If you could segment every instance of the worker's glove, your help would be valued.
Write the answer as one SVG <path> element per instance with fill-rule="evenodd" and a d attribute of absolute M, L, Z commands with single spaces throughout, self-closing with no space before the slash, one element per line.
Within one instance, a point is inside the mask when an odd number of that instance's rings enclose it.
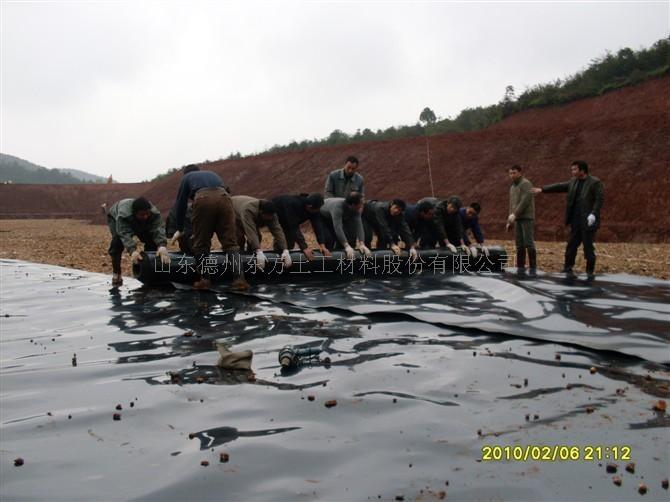
<path fill-rule="evenodd" d="M 488 247 L 484 245 L 482 245 L 481 248 L 481 252 L 487 257 L 489 257 L 490 252 Z"/>
<path fill-rule="evenodd" d="M 369 248 L 363 244 L 362 244 L 358 246 L 358 250 L 365 255 L 366 258 L 370 258 L 372 255 L 372 254 Z"/>
<path fill-rule="evenodd" d="M 399 255 L 401 251 L 400 248 L 397 244 L 394 244 L 390 247 L 394 254 Z"/>
<path fill-rule="evenodd" d="M 411 249 L 410 247 L 409 253 L 410 261 L 413 262 L 418 259 L 418 253 L 416 249 L 412 247 Z"/>
<path fill-rule="evenodd" d="M 281 254 L 281 259 L 283 263 L 286 268 L 290 268 L 292 265 L 292 260 L 290 256 L 289 251 L 285 248 Z"/>
<path fill-rule="evenodd" d="M 460 249 L 468 255 L 470 255 L 471 254 L 470 249 L 467 245 L 463 244 L 460 247 Z"/>
<path fill-rule="evenodd" d="M 471 246 L 469 249 L 470 253 L 473 258 L 477 258 L 478 254 L 478 250 L 476 246 Z"/>
<path fill-rule="evenodd" d="M 183 234 L 181 231 L 177 230 L 173 235 L 171 239 L 170 240 L 170 244 L 173 245 L 174 245 Z"/>
<path fill-rule="evenodd" d="M 515 223 L 516 217 L 514 213 L 511 213 L 508 217 L 507 221 L 508 225 L 511 225 Z"/>
<path fill-rule="evenodd" d="M 354 251 L 350 245 L 348 244 L 347 244 L 344 249 L 347 259 L 352 260 L 354 259 Z"/>
<path fill-rule="evenodd" d="M 170 257 L 168 253 L 167 248 L 164 246 L 160 246 L 157 250 L 157 254 L 161 261 L 163 265 L 167 265 L 170 264 Z"/>
<path fill-rule="evenodd" d="M 136 264 L 144 258 L 142 258 L 142 254 L 139 250 L 135 249 L 131 254 L 131 258 L 132 264 Z"/>
<path fill-rule="evenodd" d="M 453 244 L 449 243 L 448 242 L 447 247 L 452 253 L 457 254 L 458 252 L 456 248 Z"/>
<path fill-rule="evenodd" d="M 258 249 L 256 252 L 256 266 L 262 271 L 264 270 L 266 266 L 268 261 L 266 256 L 262 250 Z"/>
<path fill-rule="evenodd" d="M 595 224 L 596 220 L 596 216 L 592 213 L 588 215 L 587 219 L 587 223 L 589 227 L 593 226 Z"/>

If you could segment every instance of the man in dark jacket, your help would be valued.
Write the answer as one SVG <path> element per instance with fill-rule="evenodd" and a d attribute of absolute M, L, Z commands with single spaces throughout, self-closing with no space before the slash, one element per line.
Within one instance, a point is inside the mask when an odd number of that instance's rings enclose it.
<path fill-rule="evenodd" d="M 345 198 L 332 198 L 326 199 L 320 211 L 323 224 L 326 248 L 334 249 L 338 246 L 345 251 L 348 259 L 354 259 L 353 246 L 367 256 L 371 256 L 371 252 L 364 242 L 365 236 L 361 216 L 363 208 L 363 199 L 361 193 L 353 192 Z"/>
<path fill-rule="evenodd" d="M 319 209 L 323 206 L 324 200 L 320 193 L 303 194 L 296 195 L 284 195 L 275 197 L 271 200 L 275 206 L 278 218 L 286 239 L 289 251 L 297 244 L 308 260 L 314 259 L 313 252 L 309 247 L 299 226 L 309 220 L 317 240 L 321 253 L 326 256 L 331 255 L 324 242 L 324 233 Z"/>
<path fill-rule="evenodd" d="M 416 204 L 408 205 L 404 213 L 405 219 L 412 233 L 414 239 L 420 248 L 434 248 L 437 242 L 437 232 L 434 220 L 435 209 L 440 200 L 432 197 L 427 197 L 419 200 Z"/>
<path fill-rule="evenodd" d="M 167 242 L 159 210 L 144 197 L 135 199 L 123 199 L 114 204 L 107 214 L 107 221 L 112 237 L 109 247 L 108 252 L 112 259 L 112 285 L 117 286 L 122 285 L 121 261 L 124 248 L 130 253 L 132 262 L 136 263 L 142 260 L 142 249 L 138 247 L 135 237 L 143 244 L 143 249 L 147 251 L 155 251 L 164 264 L 171 262 L 166 246 Z"/>
<path fill-rule="evenodd" d="M 365 202 L 362 216 L 365 234 L 365 245 L 370 248 L 373 234 L 377 234 L 377 249 L 383 249 L 390 248 L 396 255 L 401 252 L 398 243 L 401 239 L 409 251 L 412 259 L 416 259 L 417 255 L 416 248 L 416 243 L 403 214 L 406 208 L 406 203 L 401 198 L 388 202 L 374 200 Z"/>
<path fill-rule="evenodd" d="M 325 185 L 325 199 L 334 197 L 345 198 L 352 192 L 359 192 L 364 198 L 364 178 L 356 172 L 359 167 L 359 160 L 354 156 L 349 156 L 346 160 L 343 168 L 332 171 L 327 178 Z"/>
<path fill-rule="evenodd" d="M 596 256 L 594 246 L 595 235 L 600 223 L 600 214 L 604 201 L 604 190 L 603 183 L 597 178 L 590 175 L 588 165 L 585 161 L 577 160 L 571 164 L 572 179 L 566 182 L 547 185 L 541 188 L 532 189 L 535 194 L 567 192 L 567 203 L 565 215 L 565 224 L 570 225 L 571 229 L 565 252 L 564 272 L 570 279 L 575 277 L 573 270 L 578 249 L 582 243 L 586 262 L 587 279 L 592 281 L 595 277 L 595 270 Z"/>
<path fill-rule="evenodd" d="M 445 200 L 439 202 L 435 210 L 434 220 L 437 233 L 437 243 L 441 246 L 447 247 L 454 253 L 458 252 L 456 246 L 470 255 L 469 247 L 465 245 L 463 229 L 459 211 L 462 205 L 461 199 L 455 196 L 451 196 Z"/>
<path fill-rule="evenodd" d="M 211 171 L 200 171 L 198 165 L 189 165 L 182 169 L 183 175 L 179 188 L 175 204 L 176 210 L 176 224 L 177 230 L 172 238 L 172 242 L 177 241 L 184 233 L 186 213 L 189 199 L 193 200 L 192 207 L 192 223 L 193 233 L 192 246 L 194 254 L 196 279 L 193 287 L 205 289 L 212 285 L 208 278 L 202 278 L 203 260 L 210 250 L 212 237 L 215 232 L 224 250 L 232 259 L 235 278 L 234 286 L 242 288 L 248 287 L 244 281 L 239 254 L 239 247 L 237 241 L 235 223 L 235 214 L 229 192 L 225 189 L 221 178 L 215 173 Z"/>
<path fill-rule="evenodd" d="M 465 246 L 469 246 L 473 258 L 477 258 L 480 249 L 485 256 L 489 255 L 488 248 L 485 246 L 483 233 L 479 224 L 479 215 L 481 211 L 481 205 L 477 202 L 472 202 L 467 208 L 462 207 L 458 210 L 463 228 Z M 470 230 L 479 247 L 471 244 L 466 231 Z"/>

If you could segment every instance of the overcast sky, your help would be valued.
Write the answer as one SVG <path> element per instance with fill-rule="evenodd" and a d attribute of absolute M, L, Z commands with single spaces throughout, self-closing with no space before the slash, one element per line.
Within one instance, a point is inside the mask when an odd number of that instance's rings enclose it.
<path fill-rule="evenodd" d="M 46 167 L 75 168 L 124 181 L 140 181 L 187 163 L 218 159 L 238 150 L 245 155 L 294 140 L 322 138 L 336 128 L 347 132 L 416 123 L 421 109 L 429 105 L 439 117 L 455 116 L 462 108 L 491 104 L 501 99 L 506 85 L 513 85 L 519 94 L 527 86 L 562 78 L 585 67 L 591 59 L 624 47 L 643 48 L 670 34 L 670 1 L 645 2 L 289 2 L 139 1 L 117 2 L 2 2 L 1 93 L 0 150 Z"/>

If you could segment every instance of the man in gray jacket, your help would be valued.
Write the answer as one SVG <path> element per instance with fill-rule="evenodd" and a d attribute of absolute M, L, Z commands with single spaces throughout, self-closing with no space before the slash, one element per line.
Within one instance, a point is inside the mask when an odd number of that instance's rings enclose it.
<path fill-rule="evenodd" d="M 143 259 L 142 255 L 135 238 L 144 245 L 144 250 L 151 251 L 156 251 L 163 264 L 170 263 L 170 258 L 166 247 L 167 242 L 161 217 L 159 210 L 144 197 L 140 197 L 136 199 L 123 199 L 114 204 L 110 209 L 107 215 L 107 221 L 112 237 L 109 247 L 108 252 L 112 259 L 112 285 L 117 286 L 122 285 L 121 259 L 124 248 L 131 254 L 131 259 L 134 264 Z"/>
<path fill-rule="evenodd" d="M 363 199 L 361 193 L 353 192 L 345 198 L 334 198 L 326 199 L 320 210 L 324 229 L 324 239 L 326 247 L 331 250 L 338 246 L 345 251 L 348 259 L 354 259 L 353 246 L 367 256 L 371 256 L 371 251 L 364 245 L 365 237 L 361 216 L 363 205 Z"/>
<path fill-rule="evenodd" d="M 324 198 L 331 198 L 335 197 L 344 198 L 348 196 L 351 192 L 359 192 L 364 198 L 364 178 L 356 172 L 359 166 L 359 160 L 354 156 L 349 156 L 346 160 L 343 168 L 331 172 L 327 178 L 324 191 L 325 193 Z"/>
<path fill-rule="evenodd" d="M 506 227 L 508 231 L 513 224 L 515 228 L 516 248 L 517 274 L 520 278 L 525 276 L 526 251 L 528 255 L 529 269 L 529 276 L 536 277 L 537 256 L 534 238 L 534 225 L 535 213 L 532 183 L 522 175 L 522 168 L 518 165 L 514 165 L 507 171 L 512 182 L 509 192 L 510 196 L 509 213 Z"/>
<path fill-rule="evenodd" d="M 565 252 L 564 272 L 568 278 L 575 278 L 573 270 L 579 245 L 583 244 L 586 265 L 587 279 L 592 281 L 595 277 L 595 269 L 596 257 L 594 245 L 595 235 L 600 223 L 600 212 L 604 202 L 604 190 L 603 183 L 596 177 L 589 175 L 588 164 L 580 159 L 571 163 L 571 181 L 547 185 L 541 188 L 533 189 L 534 193 L 567 193 L 567 203 L 565 215 L 565 224 L 570 225 L 571 229 Z"/>

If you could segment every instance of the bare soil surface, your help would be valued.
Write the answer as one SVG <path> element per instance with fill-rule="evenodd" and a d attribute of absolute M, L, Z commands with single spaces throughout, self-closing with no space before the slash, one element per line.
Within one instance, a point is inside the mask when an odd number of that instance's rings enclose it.
<path fill-rule="evenodd" d="M 506 171 L 512 164 L 521 164 L 527 178 L 537 186 L 570 179 L 570 162 L 579 158 L 588 162 L 592 173 L 605 183 L 605 200 L 598 237 L 599 242 L 670 242 L 670 77 L 662 77 L 596 97 L 584 99 L 566 105 L 532 109 L 516 114 L 485 130 L 434 136 L 323 147 L 290 152 L 202 163 L 202 167 L 217 172 L 234 193 L 266 198 L 287 193 L 323 191 L 325 178 L 330 171 L 342 167 L 346 155 L 358 156 L 368 199 L 388 200 L 396 197 L 412 202 L 431 194 L 428 164 L 428 150 L 436 197 L 460 195 L 466 203 L 479 200 L 483 209 L 482 218 L 488 225 L 487 238 L 507 239 L 503 229 L 508 212 L 509 181 Z M 108 206 L 120 198 L 145 195 L 165 213 L 174 201 L 181 175 L 177 173 L 155 182 L 120 185 L 0 185 L 0 218 L 69 217 L 104 223 L 99 205 L 106 202 Z M 564 194 L 538 195 L 536 202 L 536 237 L 541 240 L 558 241 L 565 239 L 563 222 L 566 199 Z"/>
<path fill-rule="evenodd" d="M 49 220 L 39 219 L 35 220 L 21 219 L 17 220 L 0 220 L 0 258 L 16 259 L 62 266 L 95 272 L 111 273 L 111 262 L 107 252 L 110 236 L 107 226 L 92 224 L 85 221 L 65 219 Z M 610 243 L 597 243 L 598 273 L 627 273 L 654 277 L 666 280 L 670 279 L 670 244 Z M 540 269 L 550 272 L 558 272 L 563 265 L 564 242 L 538 242 L 538 259 Z M 492 240 L 487 243 L 503 245 L 511 256 L 514 251 L 514 242 L 509 240 Z M 125 252 L 123 260 L 124 275 L 131 276 L 129 256 Z M 579 254 L 576 270 L 584 272 L 583 255 Z M 263 238 L 264 247 L 271 248 L 271 237 L 267 233 Z M 306 231 L 308 242 L 315 243 L 313 235 Z M 217 249 L 218 243 L 215 237 L 212 249 Z"/>

